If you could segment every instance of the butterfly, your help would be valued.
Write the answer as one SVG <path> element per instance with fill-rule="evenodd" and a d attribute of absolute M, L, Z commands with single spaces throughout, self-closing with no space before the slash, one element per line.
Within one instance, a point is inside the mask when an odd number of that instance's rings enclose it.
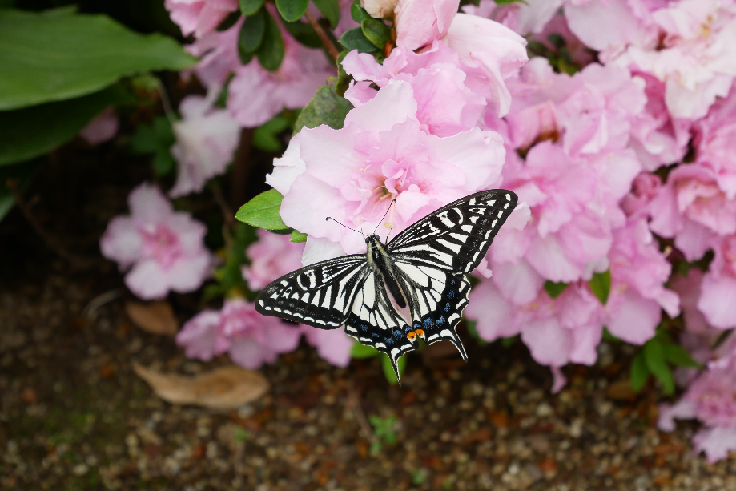
<path fill-rule="evenodd" d="M 470 284 L 464 275 L 475 269 L 486 254 L 493 239 L 517 204 L 517 196 L 511 191 L 496 189 L 476 193 L 457 200 L 431 213 L 409 226 L 385 245 L 375 233 L 366 238 L 367 250 L 365 254 L 347 255 L 312 264 L 281 277 L 266 286 L 256 299 L 256 310 L 263 315 L 270 315 L 324 329 L 334 329 L 344 325 L 346 333 L 364 345 L 370 346 L 387 355 L 399 381 L 398 358 L 418 347 L 418 338 L 429 344 L 442 340 L 451 340 L 466 362 L 467 355 L 455 329 L 468 302 Z M 411 321 L 406 321 L 396 307 L 409 310 Z"/>

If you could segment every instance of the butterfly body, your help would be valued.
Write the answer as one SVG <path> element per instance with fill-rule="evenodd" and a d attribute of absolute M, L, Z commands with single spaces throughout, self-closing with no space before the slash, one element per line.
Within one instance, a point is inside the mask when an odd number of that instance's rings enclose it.
<path fill-rule="evenodd" d="M 344 325 L 349 336 L 388 355 L 398 379 L 397 359 L 418 347 L 418 337 L 430 344 L 443 339 L 452 342 L 466 361 L 468 357 L 455 329 L 468 302 L 470 285 L 465 276 L 480 263 L 499 229 L 516 205 L 517 195 L 505 189 L 479 192 L 451 203 L 417 221 L 385 245 L 376 234 L 366 238 L 367 253 L 344 256 L 310 265 L 282 277 L 266 286 L 256 301 L 256 310 L 265 315 L 271 315 L 325 329 L 333 329 Z M 405 320 L 391 301 L 389 293 L 398 307 L 409 309 L 410 321 Z"/>

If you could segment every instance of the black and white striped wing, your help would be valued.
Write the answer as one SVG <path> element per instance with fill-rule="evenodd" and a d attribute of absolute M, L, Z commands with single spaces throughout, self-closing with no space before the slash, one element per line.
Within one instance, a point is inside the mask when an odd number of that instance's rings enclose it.
<path fill-rule="evenodd" d="M 415 337 L 411 340 L 406 336 L 411 330 L 406 321 L 396 309 L 389 298 L 383 280 L 376 271 L 371 271 L 365 280 L 362 288 L 357 294 L 345 324 L 346 332 L 360 343 L 374 348 L 381 352 L 386 353 L 392 363 L 397 379 L 400 380 L 397 363 L 400 357 L 418 347 L 418 341 Z"/>
<path fill-rule="evenodd" d="M 463 359 L 467 361 L 467 355 L 455 329 L 467 304 L 470 290 L 470 284 L 463 273 L 456 274 L 447 272 L 440 269 L 424 265 L 415 266 L 402 260 L 394 261 L 394 270 L 402 290 L 407 293 L 407 301 L 412 317 L 412 330 L 419 333 L 426 343 L 430 344 L 442 340 L 451 341 L 459 351 Z"/>
<path fill-rule="evenodd" d="M 428 344 L 444 339 L 452 342 L 466 361 L 467 355 L 455 329 L 468 302 L 470 284 L 464 276 L 475 268 L 485 256 L 497 232 L 516 206 L 517 196 L 512 192 L 504 190 L 492 190 L 479 192 L 451 203 L 428 215 L 412 225 L 388 243 L 387 250 L 393 264 L 393 270 L 402 290 L 406 295 L 412 318 L 412 329 L 420 334 Z"/>
<path fill-rule="evenodd" d="M 517 204 L 517 196 L 512 191 L 498 190 L 482 191 L 462 198 L 441 208 L 418 221 L 403 231 L 387 244 L 387 251 L 394 260 L 402 260 L 415 266 L 424 265 L 433 267 L 452 273 L 468 273 L 477 267 L 486 254 L 496 234 Z"/>
<path fill-rule="evenodd" d="M 272 282 L 263 289 L 256 301 L 256 309 L 260 314 L 277 316 L 287 320 L 325 329 L 333 329 L 341 326 L 346 320 L 356 297 L 363 287 L 369 270 L 365 255 L 350 255 L 324 261 L 299 269 Z"/>

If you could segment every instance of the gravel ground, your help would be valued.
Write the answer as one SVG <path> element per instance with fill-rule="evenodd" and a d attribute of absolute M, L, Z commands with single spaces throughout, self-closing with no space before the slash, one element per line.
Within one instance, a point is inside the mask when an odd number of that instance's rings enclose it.
<path fill-rule="evenodd" d="M 167 372 L 194 373 L 228 363 L 222 358 L 205 365 L 187 360 L 171 339 L 140 332 L 125 316 L 121 297 L 90 313 L 84 308 L 101 293 L 66 275 L 63 265 L 51 263 L 42 281 L 0 290 L 0 489 L 163 489 L 328 490 L 427 489 L 644 490 L 653 489 L 706 490 L 736 489 L 735 458 L 713 465 L 693 454 L 688 439 L 695 427 L 682 427 L 672 434 L 661 433 L 653 426 L 657 412 L 656 387 L 635 398 L 627 389 L 625 368 L 632 357 L 623 347 L 603 345 L 598 366 L 566 368 L 571 383 L 557 395 L 550 394 L 551 376 L 534 362 L 522 346 L 480 345 L 468 340 L 471 361 L 466 365 L 456 355 L 443 356 L 445 349 L 411 355 L 402 388 L 386 384 L 378 360 L 356 360 L 346 369 L 332 368 L 305 345 L 261 371 L 272 385 L 268 395 L 236 411 L 221 412 L 190 406 L 175 406 L 160 400 L 132 370 L 133 361 Z M 368 419 L 374 415 L 386 422 L 396 443 L 377 437 Z"/>
<path fill-rule="evenodd" d="M 133 371 L 133 362 L 168 373 L 195 374 L 229 363 L 224 357 L 205 364 L 188 360 L 170 338 L 146 333 L 134 326 L 125 313 L 126 294 L 120 276 L 108 262 L 88 271 L 74 271 L 40 240 L 16 209 L 0 225 L 0 490 L 146 490 L 150 489 L 290 491 L 327 490 L 364 491 L 413 489 L 434 490 L 736 490 L 736 456 L 713 465 L 691 451 L 690 437 L 698 426 L 682 424 L 671 434 L 660 433 L 655 426 L 660 391 L 651 384 L 638 397 L 628 390 L 628 367 L 634 353 L 625 346 L 603 344 L 598 365 L 565 367 L 570 383 L 557 395 L 550 394 L 550 371 L 535 364 L 523 345 L 478 344 L 461 329 L 471 359 L 466 365 L 452 348 L 437 343 L 431 350 L 410 354 L 402 388 L 386 383 L 379 359 L 353 360 L 347 369 L 332 368 L 305 345 L 261 370 L 272 386 L 266 396 L 233 412 L 164 403 Z M 115 148 L 93 154 L 74 148 L 71 155 L 55 156 L 28 195 L 39 223 L 89 257 L 99 257 L 96 244 L 108 218 L 125 210 L 125 197 L 133 185 L 146 179 L 148 168 L 131 166 Z M 170 300 L 181 322 L 197 311 L 197 296 L 172 296 Z M 374 422 L 379 420 L 384 432 L 375 431 Z"/>

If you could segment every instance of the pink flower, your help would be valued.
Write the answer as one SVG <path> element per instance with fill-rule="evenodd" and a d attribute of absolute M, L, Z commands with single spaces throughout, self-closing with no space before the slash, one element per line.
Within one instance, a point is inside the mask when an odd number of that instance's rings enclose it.
<path fill-rule="evenodd" d="M 460 0 L 397 0 L 395 7 L 396 45 L 407 50 L 415 50 L 430 44 L 435 40 L 442 38 L 447 32 L 458 10 Z"/>
<path fill-rule="evenodd" d="M 194 56 L 200 58 L 199 63 L 193 68 L 194 72 L 210 93 L 219 93 L 231 73 L 241 66 L 237 48 L 238 35 L 243 22 L 242 18 L 228 29 L 223 31 L 213 31 L 205 35 L 186 47 L 187 51 Z M 183 74 L 189 73 L 188 69 Z"/>
<path fill-rule="evenodd" d="M 236 69 L 234 78 L 230 82 L 227 106 L 232 115 L 244 127 L 256 127 L 266 122 L 286 108 L 294 109 L 305 106 L 314 95 L 318 87 L 325 84 L 327 78 L 334 75 L 335 71 L 321 50 L 306 48 L 291 37 L 285 29 L 281 29 L 285 45 L 285 57 L 279 69 L 272 73 L 262 68 L 256 59 Z"/>
<path fill-rule="evenodd" d="M 180 28 L 184 35 L 194 34 L 196 38 L 200 38 L 214 30 L 225 18 L 230 13 L 238 10 L 238 0 L 165 0 L 165 7 L 170 13 L 171 18 Z"/>
<path fill-rule="evenodd" d="M 392 80 L 403 80 L 411 85 L 417 104 L 417 118 L 423 131 L 440 137 L 451 136 L 463 130 L 469 130 L 477 125 L 486 104 L 484 91 L 488 83 L 482 71 L 464 66 L 460 61 L 458 55 L 441 42 L 436 42 L 428 49 L 419 54 L 400 48 L 395 48 L 381 66 L 373 56 L 352 51 L 346 56 L 342 63 L 344 69 L 359 82 L 349 88 L 345 95 L 356 107 L 375 97 L 377 91 L 369 87 L 371 82 L 380 88 L 386 86 Z"/>
<path fill-rule="evenodd" d="M 736 327 L 736 306 L 733 301 L 736 297 L 736 234 L 717 239 L 715 246 L 715 256 L 708 272 L 703 279 L 700 298 L 697 305 L 699 310 L 703 313 L 709 324 L 718 329 L 727 329 Z"/>
<path fill-rule="evenodd" d="M 665 431 L 672 431 L 675 425 L 674 418 L 683 419 L 698 419 L 707 427 L 692 437 L 697 451 L 705 451 L 709 461 L 713 462 L 726 458 L 730 450 L 736 449 L 736 372 L 731 364 L 718 368 L 710 368 L 693 380 L 689 388 L 679 401 L 673 405 L 664 404 L 660 408 L 659 428 Z"/>
<path fill-rule="evenodd" d="M 177 344 L 184 347 L 188 356 L 204 360 L 208 360 L 227 351 L 234 362 L 246 368 L 255 369 L 266 363 L 274 363 L 279 353 L 294 351 L 298 345 L 301 333 L 297 326 L 288 326 L 275 317 L 266 317 L 258 314 L 252 304 L 238 298 L 226 301 L 221 312 L 205 310 L 187 322 L 177 336 Z"/>
<path fill-rule="evenodd" d="M 642 172 L 633 181 L 631 193 L 623 198 L 621 205 L 626 214 L 632 217 L 637 218 L 645 214 L 649 204 L 658 194 L 662 186 L 662 182 L 659 176 L 646 172 Z"/>
<path fill-rule="evenodd" d="M 196 290 L 210 274 L 211 256 L 203 244 L 206 228 L 184 212 L 174 212 L 171 205 L 154 185 L 142 184 L 131 192 L 128 200 L 132 216 L 119 216 L 112 219 L 101 239 L 102 254 L 109 259 L 117 261 L 122 270 L 131 268 L 125 278 L 126 285 L 138 296 L 145 299 L 162 298 L 169 290 L 188 292 Z"/>
<path fill-rule="evenodd" d="M 272 281 L 303 266 L 301 260 L 304 249 L 304 244 L 290 242 L 288 235 L 280 235 L 269 232 L 263 229 L 257 229 L 259 240 L 248 247 L 246 252 L 251 264 L 242 267 L 242 272 L 251 290 L 260 290 Z"/>
<path fill-rule="evenodd" d="M 733 144 L 736 140 L 736 84 L 727 97 L 716 102 L 707 116 L 695 124 L 696 135 L 695 144 L 697 151 L 697 162 L 711 168 L 716 173 L 719 186 L 731 200 L 736 197 L 736 148 Z"/>
<path fill-rule="evenodd" d="M 625 227 L 614 230 L 614 240 L 609 256 L 609 264 L 611 281 L 609 298 L 604 308 L 604 322 L 612 334 L 630 343 L 642 344 L 654 336 L 656 327 L 661 322 L 661 309 L 665 309 L 670 317 L 676 317 L 679 313 L 679 300 L 676 293 L 663 287 L 670 275 L 671 267 L 669 263 L 659 250 L 657 245 L 643 218 L 629 222 Z"/>
<path fill-rule="evenodd" d="M 652 231 L 665 237 L 674 237 L 676 245 L 690 261 L 700 258 L 707 250 L 716 235 L 727 235 L 736 232 L 736 200 L 729 199 L 719 187 L 716 174 L 709 168 L 693 164 L 680 166 L 669 174 L 667 182 L 661 189 L 659 193 L 650 203 L 648 208 L 652 219 L 650 226 Z"/>
<path fill-rule="evenodd" d="M 89 143 L 95 145 L 112 139 L 118 131 L 119 122 L 113 106 L 106 109 L 93 119 L 85 128 L 80 131 L 80 136 Z"/>
<path fill-rule="evenodd" d="M 172 126 L 177 140 L 171 150 L 179 165 L 176 183 L 169 193 L 173 198 L 194 192 L 201 192 L 208 179 L 225 172 L 239 141 L 240 129 L 238 125 L 230 116 L 227 111 L 213 108 L 211 101 L 199 96 L 189 96 L 180 103 L 180 109 L 183 119 Z"/>
<path fill-rule="evenodd" d="M 482 70 L 489 82 L 488 87 L 490 93 L 486 96 L 489 106 L 489 112 L 499 117 L 506 115 L 510 107 L 511 97 L 504 81 L 509 78 L 516 75 L 519 68 L 529 60 L 525 49 L 526 41 L 508 28 L 498 23 L 472 15 L 462 14 L 456 14 L 449 29 L 443 39 L 444 43 L 456 52 L 465 66 Z"/>
<path fill-rule="evenodd" d="M 672 278 L 671 285 L 672 289 L 679 295 L 681 308 L 684 316 L 686 330 L 690 333 L 701 335 L 707 335 L 713 330 L 709 327 L 704 315 L 698 308 L 698 301 L 701 296 L 701 289 L 703 274 L 698 268 L 692 268 L 685 277 L 676 275 Z"/>
<path fill-rule="evenodd" d="M 659 2 L 620 0 L 599 0 L 581 1 L 566 1 L 565 14 L 572 32 L 584 42 L 590 48 L 604 53 L 615 52 L 628 45 L 648 45 L 656 42 L 657 31 L 653 24 L 650 9 L 645 7 L 634 9 L 631 5 L 638 4 L 655 4 Z"/>
<path fill-rule="evenodd" d="M 424 133 L 416 117 L 417 105 L 411 85 L 401 81 L 392 81 L 371 100 L 349 112 L 342 129 L 335 130 L 326 126 L 302 130 L 295 140 L 299 146 L 299 153 L 287 151 L 268 181 L 284 195 L 280 213 L 286 224 L 313 237 L 340 243 L 345 251 L 351 253 L 365 250 L 365 243 L 361 236 L 333 222 L 325 222 L 326 217 L 331 217 L 350 227 L 370 232 L 376 228 L 394 197 L 396 202 L 385 222 L 392 227 L 394 234 L 428 213 L 449 202 L 479 190 L 486 189 L 498 179 L 503 161 L 503 147 L 499 134 L 475 129 L 444 138 Z"/>
<path fill-rule="evenodd" d="M 301 330 L 305 335 L 309 343 L 316 348 L 319 356 L 336 366 L 343 367 L 347 366 L 351 358 L 351 351 L 355 341 L 347 335 L 342 328 L 329 330 L 316 328 L 304 325 Z"/>

